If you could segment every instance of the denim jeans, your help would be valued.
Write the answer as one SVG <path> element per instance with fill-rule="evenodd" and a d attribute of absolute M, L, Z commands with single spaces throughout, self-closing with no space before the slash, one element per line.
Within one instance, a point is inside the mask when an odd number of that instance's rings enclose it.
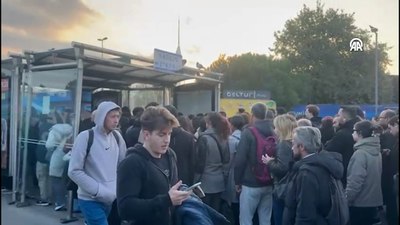
<path fill-rule="evenodd" d="M 88 225 L 108 225 L 107 218 L 111 210 L 111 205 L 107 205 L 104 203 L 99 202 L 95 201 L 86 200 L 78 199 L 79 203 L 80 210 L 81 210 L 87 224 Z"/>
<path fill-rule="evenodd" d="M 66 185 L 63 179 L 59 177 L 50 176 L 51 184 L 52 188 L 52 192 L 55 204 L 55 206 L 65 206 L 66 200 Z"/>
<path fill-rule="evenodd" d="M 273 188 L 271 184 L 271 186 L 261 187 L 252 187 L 242 186 L 242 190 L 240 196 L 240 225 L 253 225 L 252 220 L 254 215 L 257 209 L 259 217 L 259 225 L 271 225 L 272 203 L 272 192 Z"/>
<path fill-rule="evenodd" d="M 280 199 L 273 198 L 273 213 L 274 225 L 282 225 L 282 220 L 284 208 L 284 200 Z"/>

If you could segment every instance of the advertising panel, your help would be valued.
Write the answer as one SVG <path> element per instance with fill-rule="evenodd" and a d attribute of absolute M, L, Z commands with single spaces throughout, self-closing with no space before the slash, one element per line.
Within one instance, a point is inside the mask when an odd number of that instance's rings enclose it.
<path fill-rule="evenodd" d="M 271 108 L 276 109 L 276 105 L 275 101 L 271 100 L 259 99 L 231 99 L 223 98 L 222 100 L 221 98 L 220 111 L 226 112 L 227 116 L 230 117 L 236 114 L 237 113 L 239 108 L 244 108 L 246 112 L 251 112 L 251 107 L 255 104 L 260 102 L 266 104 L 267 108 Z"/>

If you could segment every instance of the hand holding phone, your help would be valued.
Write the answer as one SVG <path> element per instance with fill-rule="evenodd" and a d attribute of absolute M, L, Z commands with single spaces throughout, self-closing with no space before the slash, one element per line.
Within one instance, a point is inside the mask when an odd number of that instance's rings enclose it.
<path fill-rule="evenodd" d="M 180 191 L 177 189 L 181 186 L 182 182 L 183 181 L 179 181 L 179 182 L 175 184 L 175 185 L 171 187 L 168 193 L 170 197 L 171 201 L 174 206 L 181 205 L 183 201 L 190 197 L 190 192 L 186 191 Z"/>

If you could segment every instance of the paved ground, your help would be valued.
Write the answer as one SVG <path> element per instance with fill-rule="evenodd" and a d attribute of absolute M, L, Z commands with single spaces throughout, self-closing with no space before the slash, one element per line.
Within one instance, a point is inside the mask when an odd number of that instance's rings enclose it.
<path fill-rule="evenodd" d="M 58 225 L 62 224 L 60 221 L 61 218 L 67 218 L 67 211 L 54 211 L 54 206 L 48 206 L 44 207 L 35 205 L 35 200 L 29 199 L 26 201 L 31 203 L 31 205 L 26 207 L 16 207 L 16 204 L 9 205 L 12 198 L 11 193 L 2 192 L 1 197 L 1 224 L 4 225 Z M 73 225 L 83 225 L 84 223 L 81 214 L 76 215 L 80 219 L 74 222 L 66 223 L 64 224 Z"/>

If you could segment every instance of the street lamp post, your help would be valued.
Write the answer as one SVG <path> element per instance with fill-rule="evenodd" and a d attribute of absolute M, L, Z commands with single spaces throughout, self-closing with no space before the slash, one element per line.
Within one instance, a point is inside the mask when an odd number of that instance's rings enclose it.
<path fill-rule="evenodd" d="M 106 37 L 102 37 L 104 38 L 99 38 L 96 40 L 101 41 L 102 53 L 102 59 L 103 57 L 103 42 L 109 38 Z"/>
<path fill-rule="evenodd" d="M 378 113 L 378 29 L 372 26 L 370 26 L 371 32 L 375 33 L 375 115 L 379 114 Z"/>

